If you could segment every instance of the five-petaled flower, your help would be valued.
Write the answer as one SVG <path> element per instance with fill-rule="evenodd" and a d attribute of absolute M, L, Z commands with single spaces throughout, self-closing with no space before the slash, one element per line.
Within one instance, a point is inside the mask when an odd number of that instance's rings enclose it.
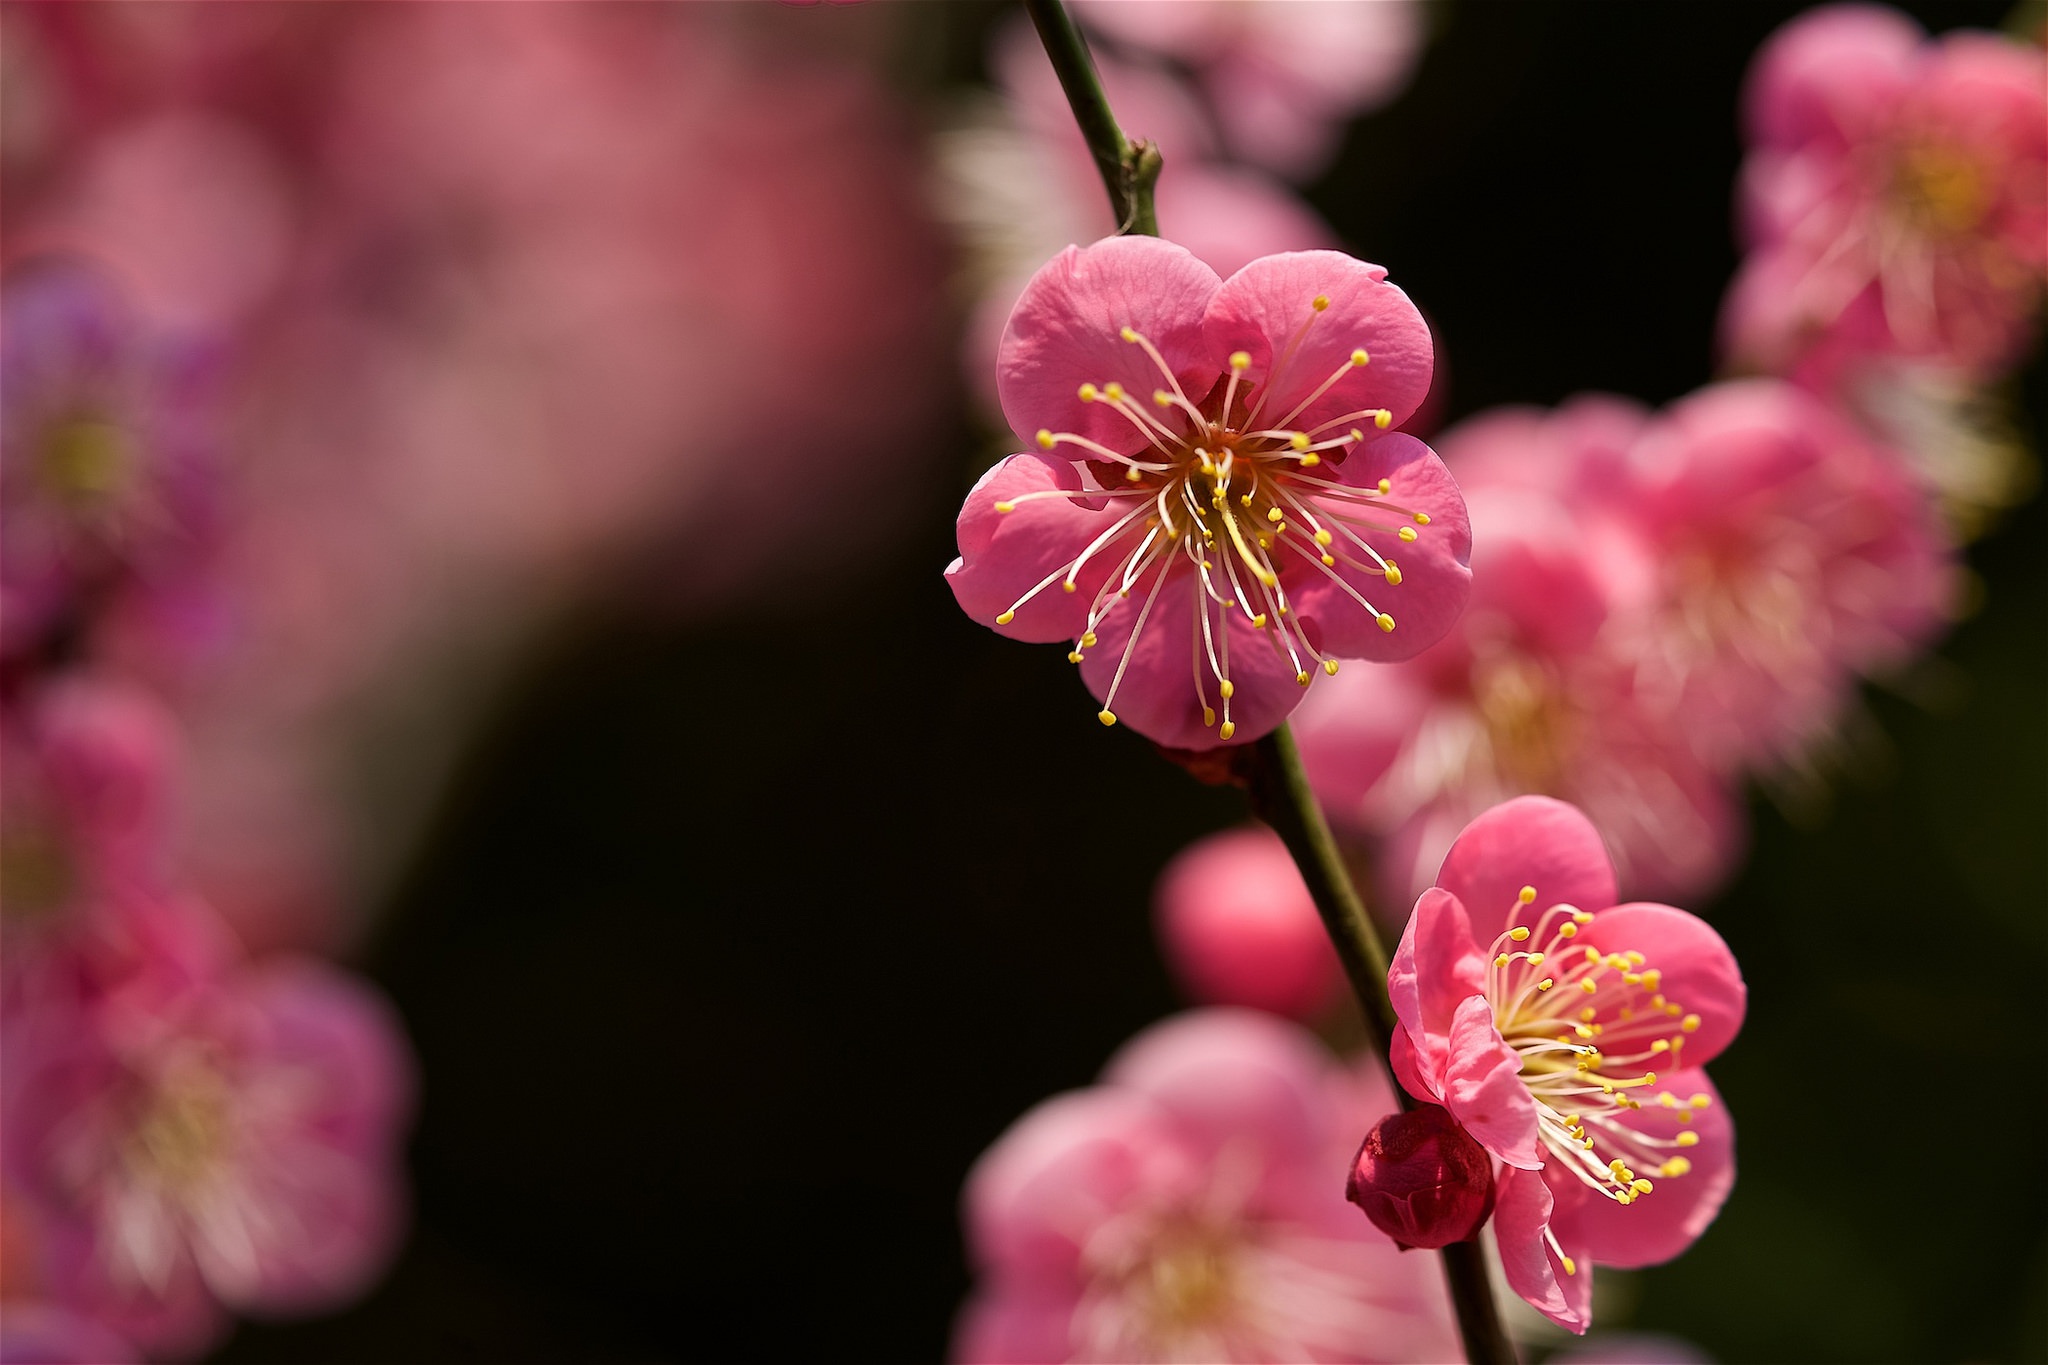
<path fill-rule="evenodd" d="M 1006 417 L 1040 447 L 997 464 L 970 492 L 957 524 L 961 555 L 946 572 L 962 608 L 1010 637 L 1042 643 L 1067 638 L 1106 725 L 1121 720 L 1158 743 L 1194 750 L 1259 738 L 1281 725 L 1318 672 L 1336 673 L 1339 658 L 1405 659 L 1445 634 L 1469 595 L 1469 523 L 1455 483 L 1427 445 L 1392 429 L 1414 411 L 1429 389 L 1433 347 L 1418 310 L 1378 267 L 1326 250 L 1257 259 L 1225 281 L 1179 245 L 1135 236 L 1065 250 L 1034 277 L 1011 316 L 1000 351 L 999 388 Z"/>
<path fill-rule="evenodd" d="M 1733 1126 L 1702 1068 L 1739 1030 L 1747 994 L 1732 953 L 1712 928 L 1687 912 L 1646 902 L 1616 906 L 1614 872 L 1596 830 L 1576 808 L 1548 798 L 1525 796 L 1496 807 L 1470 824 L 1447 855 L 1436 885 L 1420 898 L 1389 971 L 1389 989 L 1401 1024 L 1391 1052 L 1395 1074 L 1412 1095 L 1443 1106 L 1502 1165 L 1494 1223 L 1509 1286 L 1555 1322 L 1582 1333 L 1590 1321 L 1591 1263 L 1635 1267 L 1668 1260 L 1683 1251 L 1717 1215 L 1734 1179 Z"/>

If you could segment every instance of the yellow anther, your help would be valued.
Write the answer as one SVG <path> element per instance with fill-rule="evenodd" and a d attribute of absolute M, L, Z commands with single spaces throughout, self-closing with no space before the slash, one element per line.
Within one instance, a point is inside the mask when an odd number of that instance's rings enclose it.
<path fill-rule="evenodd" d="M 1319 294 L 1312 301 L 1312 308 L 1318 312 L 1325 311 L 1330 305 L 1330 298 L 1325 294 Z"/>
<path fill-rule="evenodd" d="M 1630 1189 L 1639 1195 L 1653 1192 L 1654 1186 L 1648 1178 L 1638 1178 L 1630 1182 Z"/>
<path fill-rule="evenodd" d="M 1635 985 L 1641 983 L 1641 978 L 1640 974 L 1632 972 L 1624 972 L 1623 977 L 1623 981 L 1627 984 Z"/>
<path fill-rule="evenodd" d="M 1580 1012 L 1579 1017 L 1581 1021 L 1590 1023 L 1597 1016 L 1597 1008 L 1590 1006 L 1586 1006 Z"/>
<path fill-rule="evenodd" d="M 1650 1045 L 1650 1050 L 1654 1053 L 1660 1053 L 1669 1051 L 1670 1047 L 1669 1041 L 1664 1039 L 1656 1039 Z"/>
<path fill-rule="evenodd" d="M 1566 922 L 1559 925 L 1557 931 L 1560 936 L 1567 938 L 1574 937 L 1577 932 L 1577 926 L 1571 922 Z"/>
<path fill-rule="evenodd" d="M 1332 567 L 1337 563 L 1336 558 L 1326 552 L 1319 556 L 1322 563 L 1327 567 Z"/>
<path fill-rule="evenodd" d="M 1680 1027 L 1686 1032 L 1696 1032 L 1701 1025 L 1701 1017 L 1697 1014 L 1688 1014 L 1682 1019 Z"/>
<path fill-rule="evenodd" d="M 1330 676 L 1335 676 L 1339 671 L 1339 661 L 1333 658 L 1323 660 L 1323 667 L 1326 674 Z"/>
<path fill-rule="evenodd" d="M 1352 428 L 1348 433 L 1350 441 L 1355 442 L 1363 441 L 1364 437 L 1363 432 L 1357 428 Z"/>
<path fill-rule="evenodd" d="M 1704 1092 L 1691 1095 L 1688 1102 L 1693 1108 L 1702 1109 L 1709 1107 L 1712 1103 L 1712 1097 Z"/>
<path fill-rule="evenodd" d="M 1289 443 L 1296 451 L 1306 451 L 1311 443 L 1309 437 L 1304 433 L 1297 432 L 1290 436 Z"/>
<path fill-rule="evenodd" d="M 1351 353 L 1350 362 L 1355 367 L 1361 367 L 1369 364 L 1369 356 L 1366 350 L 1362 348 L 1357 348 Z"/>
<path fill-rule="evenodd" d="M 1625 1160 L 1617 1158 L 1611 1160 L 1609 1164 L 1609 1172 L 1618 1179 L 1627 1178 L 1628 1169 Z"/>
<path fill-rule="evenodd" d="M 1530 929 L 1525 926 L 1515 926 L 1509 930 L 1509 937 L 1516 942 L 1526 941 L 1531 935 Z"/>
<path fill-rule="evenodd" d="M 1584 950 L 1585 956 L 1585 961 L 1589 964 L 1596 964 L 1600 962 L 1601 956 L 1598 950 L 1588 945 Z"/>
<path fill-rule="evenodd" d="M 997 625 L 1006 625 L 1011 623 L 1015 619 L 1015 614 L 1014 610 L 1007 610 L 995 617 Z"/>
<path fill-rule="evenodd" d="M 1098 400 L 1101 395 L 1096 385 L 1092 383 L 1082 383 L 1077 392 L 1078 399 L 1084 403 L 1091 403 Z"/>
<path fill-rule="evenodd" d="M 1639 968 L 1645 965 L 1646 959 L 1642 953 L 1634 950 L 1626 950 L 1623 955 L 1632 966 Z"/>
<path fill-rule="evenodd" d="M 1219 688 L 1221 696 L 1227 700 L 1234 697 L 1234 684 L 1229 678 L 1220 681 Z"/>
<path fill-rule="evenodd" d="M 1540 966 L 1546 956 L 1540 952 L 1534 952 L 1527 955 L 1527 960 L 1531 966 Z"/>
<path fill-rule="evenodd" d="M 1504 968 L 1508 966 L 1511 959 L 1507 954 L 1503 953 L 1496 956 L 1494 963 L 1495 967 L 1500 968 Z"/>
<path fill-rule="evenodd" d="M 1390 410 L 1382 409 L 1376 412 L 1373 419 L 1376 429 L 1385 430 L 1391 426 L 1392 416 Z"/>
<path fill-rule="evenodd" d="M 1267 515 L 1267 520 L 1277 523 L 1282 521 L 1284 517 L 1282 509 L 1276 506 L 1270 509 Z"/>
<path fill-rule="evenodd" d="M 1547 991 L 1555 985 L 1553 978 L 1544 978 L 1537 983 L 1537 989 L 1540 991 Z"/>
<path fill-rule="evenodd" d="M 1062 587 L 1065 592 L 1070 593 L 1077 591 L 1077 584 L 1071 580 L 1063 580 Z"/>
<path fill-rule="evenodd" d="M 1314 532 L 1314 540 L 1318 545 L 1327 546 L 1333 542 L 1333 534 L 1326 528 Z"/>
<path fill-rule="evenodd" d="M 1382 612 L 1377 618 L 1377 623 L 1383 632 L 1391 633 L 1396 627 L 1396 623 L 1392 615 Z"/>
<path fill-rule="evenodd" d="M 1137 334 L 1134 329 L 1127 325 L 1120 329 L 1120 335 L 1121 339 L 1128 343 L 1136 343 L 1139 339 Z"/>
<path fill-rule="evenodd" d="M 1098 637 L 1093 631 L 1084 633 L 1080 640 L 1080 647 L 1084 649 L 1094 647 L 1098 642 Z"/>
<path fill-rule="evenodd" d="M 1521 905 L 1528 905 L 1533 903 L 1537 896 L 1537 891 L 1533 886 L 1525 885 L 1519 890 L 1518 899 Z"/>
<path fill-rule="evenodd" d="M 1225 720 L 1219 728 L 1219 737 L 1226 741 L 1232 738 L 1236 729 L 1235 722 Z"/>
<path fill-rule="evenodd" d="M 1574 1025 L 1574 1032 L 1580 1039 L 1589 1039 L 1594 1036 L 1590 1027 L 1582 1024 Z M 1580 1070 L 1590 1070 L 1590 1065 L 1582 1065 Z"/>
<path fill-rule="evenodd" d="M 1588 924 L 1593 921 L 1594 917 L 1593 913 L 1582 911 L 1574 911 L 1571 917 L 1574 923 L 1580 925 Z"/>
<path fill-rule="evenodd" d="M 1588 994 L 1595 994 L 1599 989 L 1598 983 L 1589 979 L 1581 981 L 1581 988 Z"/>
<path fill-rule="evenodd" d="M 1102 392 L 1104 397 L 1110 402 L 1122 402 L 1126 396 L 1126 392 L 1119 382 L 1112 381 L 1104 386 Z"/>
<path fill-rule="evenodd" d="M 1618 953 L 1609 953 L 1605 959 L 1605 964 L 1608 968 L 1619 971 L 1625 969 L 1631 965 L 1626 957 Z"/>
<path fill-rule="evenodd" d="M 1661 985 L 1661 969 L 1648 969 L 1642 973 L 1642 985 L 1655 992 Z"/>
<path fill-rule="evenodd" d="M 1248 352 L 1240 350 L 1232 353 L 1229 357 L 1229 366 L 1236 371 L 1241 372 L 1248 368 L 1251 362 L 1251 358 Z"/>
<path fill-rule="evenodd" d="M 1656 1072 L 1645 1072 L 1640 1079 L 1642 1084 L 1653 1084 L 1657 1078 Z"/>
<path fill-rule="evenodd" d="M 1035 440 L 1042 450 L 1050 450 L 1055 447 L 1056 441 L 1053 433 L 1046 429 L 1041 429 L 1036 433 Z"/>
<path fill-rule="evenodd" d="M 1268 617 L 1266 613 L 1258 613 L 1252 617 L 1250 623 L 1254 629 L 1263 629 L 1267 625 Z"/>
<path fill-rule="evenodd" d="M 1152 397 L 1155 405 L 1165 408 L 1172 406 L 1174 399 L 1173 395 L 1164 389 L 1154 390 Z"/>
<path fill-rule="evenodd" d="M 1117 718 L 1113 712 L 1107 709 L 1098 712 L 1098 719 L 1105 726 L 1113 726 L 1117 723 Z"/>
<path fill-rule="evenodd" d="M 1213 708 L 1205 705 L 1203 709 L 1203 723 L 1205 727 L 1215 726 L 1216 721 L 1216 714 Z"/>
<path fill-rule="evenodd" d="M 1416 541 L 1418 537 L 1417 533 L 1413 527 L 1404 526 L 1400 528 L 1397 534 L 1402 541 L 1412 543 Z"/>
<path fill-rule="evenodd" d="M 1660 1169 L 1659 1174 L 1668 1178 L 1675 1178 L 1688 1174 L 1691 1169 L 1691 1164 L 1688 1158 L 1680 1156 L 1675 1156 L 1665 1161 Z"/>
<path fill-rule="evenodd" d="M 1389 493 L 1391 489 L 1390 479 L 1383 477 L 1377 481 L 1377 491 L 1382 495 Z"/>
<path fill-rule="evenodd" d="M 1310 450 L 1302 455 L 1299 462 L 1304 468 L 1318 466 L 1321 462 L 1320 455 Z"/>
<path fill-rule="evenodd" d="M 1297 672 L 1296 679 L 1299 686 L 1306 687 L 1311 683 L 1311 675 L 1307 670 Z"/>
<path fill-rule="evenodd" d="M 1126 477 L 1127 481 L 1136 483 L 1141 480 L 1143 476 L 1143 471 L 1135 466 L 1127 467 Z"/>
<path fill-rule="evenodd" d="M 1567 1276 L 1575 1276 L 1576 1270 L 1576 1263 L 1570 1256 L 1560 1255 L 1560 1262 Z"/>
<path fill-rule="evenodd" d="M 1424 525 L 1429 524 L 1431 519 L 1427 513 L 1421 512 L 1417 512 L 1413 514 L 1413 519 L 1417 524 Z"/>
<path fill-rule="evenodd" d="M 1665 1013 L 1671 1017 L 1679 1017 L 1683 1012 L 1681 1006 L 1675 1003 L 1672 1003 L 1665 1006 Z"/>
<path fill-rule="evenodd" d="M 1675 1140 L 1679 1146 L 1684 1147 L 1697 1146 L 1700 1137 L 1696 1131 L 1686 1130 L 1678 1133 Z"/>
<path fill-rule="evenodd" d="M 994 504 L 995 510 L 1000 514 L 1006 514 L 1014 511 L 1016 504 L 1011 501 L 999 501 Z"/>
<path fill-rule="evenodd" d="M 1387 583 L 1392 586 L 1398 586 L 1402 581 L 1402 574 L 1399 568 L 1393 561 L 1389 560 L 1386 564 L 1384 575 Z"/>
<path fill-rule="evenodd" d="M 1083 654 L 1080 650 L 1069 651 L 1067 658 L 1069 662 L 1077 664 L 1082 662 L 1084 658 Z"/>

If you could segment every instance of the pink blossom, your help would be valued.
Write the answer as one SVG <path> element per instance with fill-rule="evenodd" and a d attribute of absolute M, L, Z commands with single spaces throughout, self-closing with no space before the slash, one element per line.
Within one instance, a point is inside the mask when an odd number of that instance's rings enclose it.
<path fill-rule="evenodd" d="M 1697 752 L 1716 768 L 1792 761 L 1831 725 L 1856 678 L 1904 662 L 1948 621 L 1954 594 L 1954 554 L 1927 498 L 1909 476 L 1818 400 L 1787 383 L 1759 380 L 1712 385 L 1671 406 L 1630 452 L 1630 515 L 1656 570 L 1646 609 L 1637 615 L 1629 643 L 1637 695 L 1647 705 L 1681 718 Z"/>
<path fill-rule="evenodd" d="M 389 1257 L 404 1222 L 395 1146 L 410 1103 L 410 1066 L 390 1007 L 356 980 L 314 961 L 280 961 L 196 980 L 180 977 L 161 990 L 46 1001 L 7 1019 L 5 1149 L 9 1204 L 27 1212 L 31 1278 L 41 1298 L 117 1332 L 152 1354 L 194 1354 L 219 1335 L 227 1311 L 256 1314 L 317 1312 L 359 1295 Z M 63 973 L 68 947 L 53 949 L 39 970 Z"/>
<path fill-rule="evenodd" d="M 1342 973 L 1319 915 L 1296 866 L 1279 838 L 1264 826 L 1225 830 L 1186 847 L 1161 873 L 1154 897 L 1155 920 L 1167 960 L 1183 990 L 1202 1004 L 1247 1006 L 1310 1021 L 1329 1009 L 1342 989 Z"/>
<path fill-rule="evenodd" d="M 1608 840 L 1630 889 L 1657 894 L 1691 894 L 1711 884 L 1734 862 L 1743 826 L 1729 784 L 1694 757 L 1678 718 L 1646 704 L 1634 685 L 1624 644 L 1632 613 L 1653 591 L 1656 566 L 1618 506 L 1624 502 L 1628 454 L 1650 419 L 1645 411 L 1619 401 L 1591 396 L 1550 412 L 1502 408 L 1445 432 L 1439 443 L 1465 491 L 1475 528 L 1473 604 L 1445 640 L 1367 680 L 1348 673 L 1319 688 L 1298 713 L 1295 729 L 1312 782 L 1336 827 L 1377 842 L 1379 877 L 1390 903 L 1404 906 L 1428 886 L 1457 832 L 1487 808 L 1518 794 L 1547 794 L 1584 807 Z"/>
<path fill-rule="evenodd" d="M 127 1365 L 141 1359 L 126 1342 L 85 1317 L 44 1304 L 9 1299 L 0 1311 L 0 1365 Z"/>
<path fill-rule="evenodd" d="M 1192 68 L 1200 80 L 1226 140 L 1237 154 L 1299 180 L 1322 171 L 1337 150 L 1344 121 L 1392 99 L 1405 85 L 1418 58 L 1427 27 L 1422 7 L 1411 0 L 1380 0 L 1367 4 L 1283 3 L 1278 0 L 1174 0 L 1077 0 L 1075 11 L 1084 24 L 1126 48 L 1152 51 Z"/>
<path fill-rule="evenodd" d="M 1368 1133 L 1354 1161 L 1345 1195 L 1402 1249 L 1437 1248 L 1473 1238 L 1491 1214 L 1496 1196 L 1490 1156 L 1440 1106 L 1426 1104 L 1381 1118 Z"/>
<path fill-rule="evenodd" d="M 1590 1321 L 1591 1265 L 1644 1266 L 1680 1255 L 1714 1219 L 1734 1180 L 1733 1125 L 1701 1068 L 1733 1039 L 1742 1022 L 1747 993 L 1732 954 L 1711 927 L 1685 911 L 1646 902 L 1616 905 L 1614 872 L 1595 828 L 1576 808 L 1546 797 L 1520 797 L 1480 816 L 1455 841 L 1434 887 L 1419 899 L 1387 977 L 1400 1028 L 1391 1051 L 1395 1073 L 1409 1093 L 1445 1108 L 1502 1166 L 1494 1224 L 1509 1286 L 1552 1320 L 1582 1333 Z"/>
<path fill-rule="evenodd" d="M 1788 24 L 1761 50 L 1751 73 L 1745 108 L 1753 145 L 1742 179 L 1743 221 L 1754 252 L 1731 287 L 1724 314 L 1725 342 L 1740 361 L 1782 373 L 1815 348 L 1855 353 L 1894 352 L 1941 360 L 1988 375 L 2011 361 L 2026 342 L 2048 261 L 2048 83 L 2039 52 L 1987 33 L 1959 32 L 1930 42 L 1906 15 L 1877 5 L 1836 5 L 1813 11 Z"/>
<path fill-rule="evenodd" d="M 1341 1176 L 1361 1131 L 1393 1105 L 1382 1080 L 1339 1067 L 1310 1035 L 1269 1015 L 1210 1009 L 1170 1018 L 1124 1045 L 1096 1087 L 1051 1098 L 1020 1119 L 976 1162 L 963 1195 L 967 1240 L 980 1282 L 957 1322 L 952 1357 L 963 1362 L 1133 1361 L 1400 1361 L 1458 1359 L 1438 1268 L 1423 1257 L 1404 1257 L 1343 1200 Z"/>
<path fill-rule="evenodd" d="M 1336 674 L 1339 658 L 1404 659 L 1441 637 L 1462 610 L 1469 588 L 1469 530 L 1458 488 L 1426 445 L 1390 428 L 1413 412 L 1430 386 L 1432 344 L 1418 312 L 1382 269 L 1331 251 L 1262 257 L 1224 281 L 1182 247 L 1150 237 L 1118 237 L 1063 252 L 1036 275 L 1014 311 L 1002 345 L 999 390 L 1012 428 L 1037 432 L 1038 451 L 1012 456 L 982 476 L 957 523 L 961 556 L 945 571 L 963 610 L 1013 638 L 1043 642 L 1067 638 L 1106 725 L 1122 717 L 1138 732 L 1168 747 L 1201 749 L 1263 737 L 1284 721 L 1320 672 Z"/>

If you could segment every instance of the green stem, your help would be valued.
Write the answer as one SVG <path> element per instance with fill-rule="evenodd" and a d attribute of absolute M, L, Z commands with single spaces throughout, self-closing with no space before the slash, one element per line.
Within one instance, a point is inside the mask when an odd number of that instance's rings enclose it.
<path fill-rule="evenodd" d="M 1163 162 L 1157 147 L 1146 141 L 1131 142 L 1123 134 L 1108 103 L 1086 44 L 1061 0 L 1023 0 L 1035 26 L 1104 183 L 1121 234 L 1160 235 L 1152 197 Z"/>
<path fill-rule="evenodd" d="M 1254 746 L 1249 777 L 1253 808 L 1280 836 L 1297 863 L 1359 1003 L 1373 1047 L 1384 1067 L 1397 1023 L 1387 991 L 1388 957 L 1346 868 L 1304 772 L 1290 730 L 1284 725 Z M 1103 180 L 1122 234 L 1160 235 L 1152 198 L 1163 162 L 1155 145 L 1126 140 L 1108 103 L 1085 41 L 1060 0 L 1024 0 Z M 1472 1241 L 1445 1246 L 1440 1252 L 1469 1365 L 1515 1365 L 1516 1356 L 1502 1326 L 1480 1244 Z M 1405 1110 L 1415 1102 L 1395 1083 L 1394 1095 Z"/>

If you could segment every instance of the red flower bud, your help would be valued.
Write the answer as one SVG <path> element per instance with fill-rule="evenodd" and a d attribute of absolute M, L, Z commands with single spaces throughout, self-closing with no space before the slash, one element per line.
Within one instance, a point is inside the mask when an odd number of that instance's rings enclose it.
<path fill-rule="evenodd" d="M 1491 1160 L 1485 1150 L 1441 1107 L 1423 1104 L 1411 1112 L 1391 1114 L 1379 1121 L 1365 1138 L 1347 1183 L 1347 1198 L 1403 1249 L 1436 1248 L 1473 1237 L 1493 1211 L 1495 1192 Z"/>

